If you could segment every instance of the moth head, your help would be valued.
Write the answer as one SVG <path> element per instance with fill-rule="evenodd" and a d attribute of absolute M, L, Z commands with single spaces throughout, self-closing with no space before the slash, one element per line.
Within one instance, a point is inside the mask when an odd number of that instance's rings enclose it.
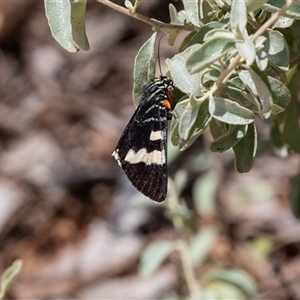
<path fill-rule="evenodd" d="M 162 84 L 163 88 L 171 92 L 172 90 L 173 92 L 174 86 L 173 81 L 169 78 L 165 76 L 161 76 L 160 75 L 159 80 Z"/>

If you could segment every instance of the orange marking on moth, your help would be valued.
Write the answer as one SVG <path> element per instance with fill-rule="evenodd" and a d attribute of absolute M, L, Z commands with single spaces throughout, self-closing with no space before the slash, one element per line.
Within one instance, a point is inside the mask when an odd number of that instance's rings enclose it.
<path fill-rule="evenodd" d="M 166 94 L 167 98 L 168 99 L 164 99 L 163 102 L 163 106 L 167 108 L 169 110 L 171 110 L 172 97 L 172 93 L 169 91 L 168 90 Z"/>
<path fill-rule="evenodd" d="M 170 110 L 171 110 L 171 105 L 169 100 L 168 99 L 164 99 L 166 100 L 163 100 L 163 106 Z"/>

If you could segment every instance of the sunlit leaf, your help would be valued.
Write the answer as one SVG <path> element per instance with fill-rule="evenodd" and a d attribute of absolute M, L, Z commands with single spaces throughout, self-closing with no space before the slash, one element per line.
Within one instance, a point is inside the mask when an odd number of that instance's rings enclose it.
<path fill-rule="evenodd" d="M 252 94 L 254 99 L 257 99 L 258 107 L 261 116 L 262 116 L 266 118 L 270 116 L 271 111 L 273 103 L 272 95 L 271 92 L 265 82 L 260 78 L 256 72 L 249 68 L 248 70 L 243 70 L 239 72 L 239 76 L 240 78 L 244 83 L 248 89 Z"/>
<path fill-rule="evenodd" d="M 184 11 L 185 11 L 190 22 L 194 25 L 200 27 L 201 24 L 199 18 L 199 1 L 197 1 L 183 0 Z"/>
<path fill-rule="evenodd" d="M 262 0 L 256 1 L 258 0 L 244 0 L 245 3 L 247 8 L 247 12 L 252 12 L 257 10 L 261 8 L 268 0 Z"/>
<path fill-rule="evenodd" d="M 243 39 L 243 32 L 245 31 L 247 22 L 247 18 L 246 5 L 244 1 L 237 0 L 233 0 L 232 3 L 231 9 L 230 20 L 231 29 L 237 39 Z"/>
<path fill-rule="evenodd" d="M 155 76 L 155 68 L 156 62 L 155 45 L 156 33 L 153 33 L 151 37 L 146 41 L 140 49 L 135 59 L 134 68 L 134 75 L 133 98 L 134 105 L 138 106 L 141 98 L 141 94 L 144 86 L 147 82 Z"/>
<path fill-rule="evenodd" d="M 212 142 L 210 147 L 211 151 L 220 153 L 228 150 L 233 147 L 246 135 L 247 131 L 248 125 L 232 125 L 232 123 L 229 127 L 227 132 L 223 135 L 216 139 Z"/>
<path fill-rule="evenodd" d="M 300 19 L 300 1 L 298 0 L 294 0 L 293 3 L 285 13 L 285 16 L 296 19 Z M 264 5 L 264 9 L 273 13 L 276 12 L 284 6 L 286 2 L 285 0 L 268 0 L 268 2 Z"/>
<path fill-rule="evenodd" d="M 63 0 L 44 0 L 46 14 L 51 32 L 56 41 L 65 49 L 70 52 L 75 52 L 81 49 L 88 50 L 89 48 L 88 42 L 85 31 L 85 20 L 86 0 L 75 1 Z"/>
<path fill-rule="evenodd" d="M 172 123 L 171 139 L 174 145 L 179 145 L 180 150 L 184 150 L 190 146 L 202 133 L 203 131 L 208 125 L 211 119 L 211 116 L 208 110 L 208 101 L 204 101 L 201 105 L 200 103 L 197 107 L 192 107 L 190 104 L 190 99 L 188 99 L 176 105 L 176 112 L 178 108 L 180 119 Z"/>
<path fill-rule="evenodd" d="M 233 48 L 235 43 L 234 39 L 225 38 L 221 38 L 212 39 L 205 43 L 201 45 L 197 44 L 189 56 L 187 60 L 186 64 L 188 71 L 192 74 L 199 72 L 204 69 L 208 67 L 213 63 L 225 55 L 229 51 Z"/>
<path fill-rule="evenodd" d="M 190 41 L 188 45 L 186 46 L 191 46 L 195 44 L 201 44 L 204 42 L 204 38 L 206 34 L 210 31 L 215 29 L 222 28 L 228 23 L 228 19 L 227 19 L 225 24 L 224 20 L 222 21 L 214 21 L 206 24 L 199 29 Z"/>
<path fill-rule="evenodd" d="M 238 103 L 225 98 L 217 97 L 211 97 L 209 100 L 209 111 L 212 116 L 217 119 L 223 122 L 230 124 L 236 124 L 245 125 L 253 122 L 254 118 L 254 114 L 248 109 L 243 107 Z"/>
<path fill-rule="evenodd" d="M 288 46 L 282 33 L 276 30 L 270 30 L 272 31 L 268 31 L 263 35 L 268 38 L 264 44 L 265 46 L 264 50 L 267 54 L 269 61 L 276 66 L 281 69 L 285 71 L 287 71 L 289 67 L 289 51 Z"/>
<path fill-rule="evenodd" d="M 189 56 L 193 51 L 194 47 L 189 47 L 184 51 L 176 55 L 171 59 L 167 59 L 166 62 L 169 67 L 172 78 L 174 82 L 175 86 L 188 95 L 200 96 L 201 92 L 200 85 L 200 78 L 199 74 L 195 74 L 191 75 L 186 68 L 186 61 Z"/>

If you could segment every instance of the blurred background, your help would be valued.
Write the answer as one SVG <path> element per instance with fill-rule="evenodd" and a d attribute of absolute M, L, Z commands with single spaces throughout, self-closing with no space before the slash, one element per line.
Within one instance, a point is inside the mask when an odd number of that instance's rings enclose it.
<path fill-rule="evenodd" d="M 20 276 L 7 295 L 7 299 L 177 299 L 188 294 L 188 286 L 180 257 L 175 250 L 153 273 L 147 271 L 147 263 L 141 264 L 145 247 L 159 241 L 173 241 L 178 238 L 174 225 L 174 217 L 164 204 L 158 205 L 138 194 L 129 182 L 111 155 L 123 130 L 134 111 L 131 94 L 134 58 L 141 46 L 152 34 L 150 26 L 121 14 L 96 2 L 87 5 L 86 28 L 91 50 L 69 53 L 60 47 L 52 37 L 47 22 L 42 1 L 0 1 L 0 248 L 0 274 L 17 259 L 23 259 L 23 267 Z M 290 209 L 291 182 L 299 183 L 299 155 L 294 154 L 282 159 L 271 150 L 268 140 L 269 128 L 265 122 L 257 123 L 260 141 L 257 159 L 251 173 L 239 174 L 234 170 L 233 155 L 230 151 L 217 155 L 209 151 L 210 136 L 208 131 L 182 154 L 170 146 L 169 169 L 170 182 L 179 192 L 182 203 L 180 211 L 187 242 L 193 242 L 194 275 L 199 287 L 207 286 L 209 272 L 220 270 L 239 270 L 248 274 L 249 281 L 238 286 L 245 298 L 251 295 L 247 285 L 256 288 L 256 299 L 296 299 L 300 297 L 300 225 Z M 138 12 L 168 23 L 168 1 L 153 0 L 143 2 Z M 178 52 L 176 45 L 171 48 L 163 38 L 160 48 L 161 62 Z M 181 3 L 170 1 L 179 8 Z M 124 1 L 114 1 L 122 6 Z"/>

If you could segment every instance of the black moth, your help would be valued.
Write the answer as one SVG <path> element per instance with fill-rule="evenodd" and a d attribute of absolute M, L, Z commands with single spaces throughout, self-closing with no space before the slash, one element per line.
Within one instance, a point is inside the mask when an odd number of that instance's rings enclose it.
<path fill-rule="evenodd" d="M 124 131 L 119 141 L 115 150 L 112 154 L 124 171 L 134 187 L 146 196 L 156 202 L 161 202 L 165 200 L 167 192 L 167 121 L 172 118 L 171 101 L 172 101 L 173 81 L 165 76 L 160 76 L 150 80 L 144 87 L 140 103 Z"/>

